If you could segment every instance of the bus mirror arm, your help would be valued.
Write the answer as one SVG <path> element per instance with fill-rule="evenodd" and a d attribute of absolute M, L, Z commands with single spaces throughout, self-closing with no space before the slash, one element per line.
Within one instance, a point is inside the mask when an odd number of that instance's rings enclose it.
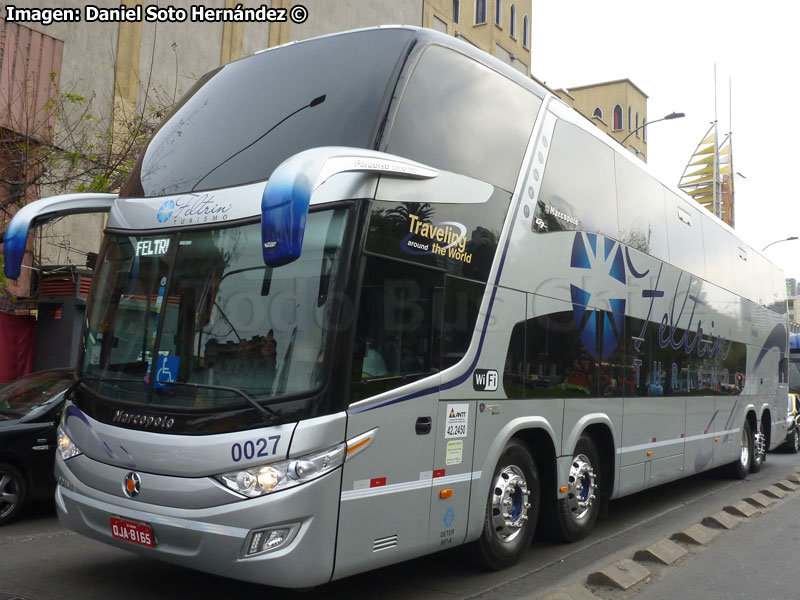
<path fill-rule="evenodd" d="M 19 278 L 26 247 L 28 235 L 31 227 L 43 224 L 50 220 L 69 215 L 90 213 L 109 212 L 117 194 L 66 194 L 44 198 L 30 203 L 23 207 L 14 215 L 5 232 L 3 241 L 4 265 L 4 272 L 6 277 L 15 280 Z"/>
<path fill-rule="evenodd" d="M 262 232 L 262 248 L 264 263 L 271 267 L 278 267 L 294 261 L 300 256 L 307 216 L 312 194 L 317 188 L 334 175 L 345 172 L 377 173 L 389 177 L 420 179 L 433 179 L 439 174 L 437 170 L 422 164 L 397 156 L 376 151 L 337 146 L 315 148 L 298 153 L 285 160 L 272 173 L 262 196 L 261 216 Z"/>

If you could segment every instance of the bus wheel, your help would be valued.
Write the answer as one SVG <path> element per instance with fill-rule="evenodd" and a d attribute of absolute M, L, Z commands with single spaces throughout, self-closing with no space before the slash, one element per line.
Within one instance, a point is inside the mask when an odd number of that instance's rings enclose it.
<path fill-rule="evenodd" d="M 763 464 L 766 458 L 766 436 L 760 431 L 759 431 L 753 435 L 753 454 L 750 469 L 751 473 L 756 473 L 760 471 Z"/>
<path fill-rule="evenodd" d="M 528 449 L 524 444 L 516 440 L 511 440 L 505 448 L 495 469 L 488 497 L 483 529 L 480 539 L 468 548 L 471 561 L 492 570 L 500 570 L 515 564 L 530 544 L 536 524 L 540 502 L 539 481 L 537 469 Z"/>
<path fill-rule="evenodd" d="M 749 421 L 745 420 L 742 428 L 741 445 L 741 449 L 739 457 L 730 467 L 730 474 L 735 478 L 743 480 L 747 477 L 751 469 L 753 453 L 753 436 L 751 427 Z"/>
<path fill-rule="evenodd" d="M 593 441 L 589 436 L 582 435 L 577 442 L 569 472 L 566 498 L 555 500 L 554 517 L 551 521 L 550 536 L 563 541 L 571 542 L 585 537 L 594 525 L 600 511 L 600 500 L 597 494 L 600 487 L 601 474 L 600 469 L 600 457 Z"/>

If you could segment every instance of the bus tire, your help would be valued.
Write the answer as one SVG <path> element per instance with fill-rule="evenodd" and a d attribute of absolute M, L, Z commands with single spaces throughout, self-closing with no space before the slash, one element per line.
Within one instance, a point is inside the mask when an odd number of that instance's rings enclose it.
<path fill-rule="evenodd" d="M 746 479 L 751 470 L 753 454 L 753 442 L 754 444 L 752 429 L 749 421 L 746 419 L 742 428 L 741 444 L 741 448 L 739 456 L 735 462 L 730 465 L 729 471 L 732 477 L 742 480 Z"/>
<path fill-rule="evenodd" d="M 601 488 L 600 483 L 603 474 L 600 470 L 601 464 L 599 453 L 592 438 L 583 434 L 577 442 L 573 455 L 573 459 L 569 474 L 567 497 L 561 499 L 553 498 L 548 523 L 548 536 L 554 539 L 567 542 L 575 541 L 583 538 L 590 532 L 599 514 L 601 503 L 598 492 Z"/>
<path fill-rule="evenodd" d="M 758 473 L 761 469 L 766 459 L 766 451 L 764 435 L 760 431 L 753 435 L 752 450 L 752 458 L 750 468 L 750 473 Z"/>
<path fill-rule="evenodd" d="M 526 445 L 512 438 L 506 446 L 494 471 L 488 496 L 483 529 L 480 538 L 467 547 L 467 555 L 470 561 L 482 567 L 492 570 L 500 570 L 511 566 L 517 562 L 524 551 L 529 547 L 536 525 L 540 502 L 540 488 L 537 467 Z"/>

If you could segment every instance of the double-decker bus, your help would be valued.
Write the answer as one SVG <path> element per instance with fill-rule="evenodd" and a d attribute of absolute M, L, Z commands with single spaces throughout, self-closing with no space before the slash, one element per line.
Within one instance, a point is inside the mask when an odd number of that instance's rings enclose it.
<path fill-rule="evenodd" d="M 569 541 L 586 535 L 609 500 L 715 467 L 726 466 L 741 479 L 760 468 L 766 451 L 782 442 L 786 400 L 787 323 L 783 274 L 714 217 L 650 175 L 644 165 L 545 89 L 501 62 L 456 39 L 420 28 L 385 27 L 333 35 L 283 46 L 226 65 L 201 78 L 154 135 L 118 197 L 99 195 L 48 198 L 19 210 L 5 238 L 5 273 L 16 277 L 29 226 L 71 211 L 110 210 L 88 304 L 76 381 L 61 422 L 56 467 L 58 517 L 64 525 L 87 536 L 142 555 L 234 578 L 277 586 L 308 587 L 464 543 L 480 563 L 496 570 L 513 564 L 538 532 Z"/>

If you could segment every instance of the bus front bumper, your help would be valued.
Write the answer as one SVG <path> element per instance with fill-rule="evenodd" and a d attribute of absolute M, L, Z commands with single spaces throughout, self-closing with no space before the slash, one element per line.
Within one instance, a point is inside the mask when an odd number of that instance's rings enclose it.
<path fill-rule="evenodd" d="M 55 471 L 57 483 L 56 502 L 58 518 L 65 527 L 91 538 L 140 555 L 231 578 L 277 587 L 304 588 L 323 584 L 331 579 L 335 550 L 341 471 L 337 470 L 306 484 L 261 497 L 203 509 L 183 509 L 143 503 L 96 490 L 81 483 L 61 459 L 57 457 Z M 112 533 L 112 517 L 151 527 L 154 546 L 150 547 L 114 537 Z M 285 542 L 272 550 L 248 555 L 257 532 L 292 528 Z"/>

